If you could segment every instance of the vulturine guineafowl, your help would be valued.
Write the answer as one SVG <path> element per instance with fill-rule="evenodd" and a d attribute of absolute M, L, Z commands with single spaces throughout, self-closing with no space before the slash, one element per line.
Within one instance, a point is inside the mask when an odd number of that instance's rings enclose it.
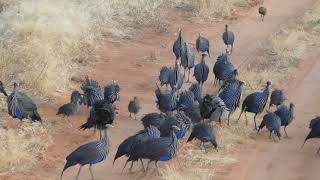
<path fill-rule="evenodd" d="M 180 59 L 182 54 L 185 50 L 184 51 L 185 46 L 184 45 L 184 41 L 182 35 L 181 29 L 180 28 L 178 36 L 176 40 L 173 45 L 173 53 L 175 54 L 176 58 L 176 60 Z"/>
<path fill-rule="evenodd" d="M 195 124 L 201 122 L 202 118 L 201 116 L 199 104 L 194 103 L 192 107 L 184 110 L 185 115 L 189 117 L 190 118 L 192 123 Z"/>
<path fill-rule="evenodd" d="M 2 82 L 0 80 L 0 91 L 7 97 L 8 111 L 9 115 L 20 120 L 22 122 L 23 119 L 31 119 L 32 123 L 37 121 L 41 122 L 42 120 L 37 110 L 37 107 L 30 97 L 29 97 L 24 93 L 19 91 L 18 88 L 18 84 L 14 82 L 14 87 L 12 92 L 8 97 Z"/>
<path fill-rule="evenodd" d="M 207 82 L 209 72 L 209 68 L 205 61 L 205 56 L 207 55 L 203 54 L 200 62 L 196 65 L 195 64 L 194 72 L 194 76 L 197 81 L 199 84 L 201 88 L 202 91 L 203 84 L 206 80 Z"/>
<path fill-rule="evenodd" d="M 164 113 L 168 113 L 172 112 L 177 109 L 177 98 L 175 94 L 171 93 L 161 92 L 160 88 L 157 85 L 157 89 L 155 90 L 155 94 L 157 99 L 156 104 L 158 105 L 158 109 L 162 112 Z"/>
<path fill-rule="evenodd" d="M 231 31 L 229 31 L 227 23 L 225 26 L 225 30 L 222 36 L 223 41 L 224 43 L 227 47 L 227 50 L 230 45 L 231 47 L 230 53 L 231 51 L 231 54 L 233 50 L 233 46 L 235 38 L 234 33 Z"/>
<path fill-rule="evenodd" d="M 81 86 L 81 88 L 83 92 L 83 99 L 82 103 L 88 107 L 93 105 L 95 101 L 100 100 L 102 100 L 104 97 L 104 91 L 102 87 L 100 86 L 98 82 L 92 79 L 89 79 L 88 75 L 87 77 L 86 75 L 86 79 Z"/>
<path fill-rule="evenodd" d="M 236 82 L 229 83 L 223 88 L 222 92 L 219 93 L 219 96 L 223 101 L 226 107 L 227 108 L 229 109 L 228 118 L 228 126 L 229 124 L 231 114 L 235 112 L 235 110 L 239 107 L 240 101 L 241 96 L 244 83 L 245 82 L 239 81 L 234 81 Z"/>
<path fill-rule="evenodd" d="M 199 32 L 198 37 L 196 41 L 196 47 L 197 51 L 201 53 L 202 55 L 204 54 L 209 55 L 210 58 L 210 45 L 209 41 L 206 37 L 202 36 Z"/>
<path fill-rule="evenodd" d="M 260 6 L 258 10 L 259 15 L 260 14 L 262 22 L 263 20 L 264 22 L 264 17 L 267 13 L 267 8 L 266 8 L 262 6 Z"/>
<path fill-rule="evenodd" d="M 287 139 L 288 137 L 286 130 L 286 127 L 293 121 L 294 117 L 294 104 L 292 103 L 290 103 L 289 107 L 284 105 L 281 105 L 274 113 L 278 115 L 280 117 L 281 121 L 281 126 L 284 126 L 284 131 L 286 135 Z"/>
<path fill-rule="evenodd" d="M 199 123 L 194 126 L 190 136 L 189 137 L 187 141 L 188 142 L 192 141 L 195 138 L 201 141 L 200 145 L 200 149 L 202 145 L 203 146 L 206 152 L 206 146 L 203 144 L 208 142 L 212 144 L 215 149 L 217 149 L 217 144 L 216 139 L 215 132 L 212 125 L 205 123 Z"/>
<path fill-rule="evenodd" d="M 173 71 L 172 69 L 165 66 L 163 66 L 160 71 L 159 78 L 160 84 L 161 86 L 166 85 L 167 88 L 168 84 L 170 84 L 170 75 L 171 75 Z"/>
<path fill-rule="evenodd" d="M 179 63 L 180 62 L 176 61 L 174 69 L 171 72 L 169 79 L 169 83 L 173 93 L 174 92 L 175 92 L 181 89 L 184 81 L 184 76 L 180 71 Z"/>
<path fill-rule="evenodd" d="M 195 55 L 193 51 L 188 45 L 185 41 L 184 45 L 185 47 L 185 52 L 182 54 L 181 59 L 181 64 L 184 69 L 184 75 L 183 75 L 185 78 L 185 74 L 187 68 L 188 70 L 188 77 L 187 82 L 189 82 L 190 70 L 194 67 Z"/>
<path fill-rule="evenodd" d="M 230 61 L 229 55 L 225 53 L 224 53 L 220 55 L 219 55 L 213 67 L 213 72 L 215 76 L 215 84 L 221 85 L 221 82 L 223 82 L 230 79 L 234 79 L 238 74 L 238 72 L 235 67 Z"/>
<path fill-rule="evenodd" d="M 274 89 L 271 94 L 270 99 L 269 108 L 269 110 L 271 106 L 274 105 L 278 107 L 280 105 L 287 99 L 285 96 L 284 92 L 283 91 L 278 89 Z"/>
<path fill-rule="evenodd" d="M 70 98 L 71 102 L 70 102 L 59 107 L 58 112 L 57 111 L 56 115 L 60 115 L 60 114 L 64 116 L 65 117 L 67 117 L 67 121 L 69 121 L 69 124 L 72 126 L 72 122 L 70 122 L 68 118 L 70 116 L 77 114 L 79 112 L 80 104 L 82 98 L 81 94 L 77 91 L 73 91 Z"/>
<path fill-rule="evenodd" d="M 192 107 L 194 103 L 194 98 L 195 100 L 193 92 L 189 91 L 185 91 L 183 92 L 179 95 L 178 105 L 178 109 L 184 111 L 182 110 L 188 109 Z"/>
<path fill-rule="evenodd" d="M 270 112 L 269 112 L 265 115 L 264 115 L 263 119 L 258 129 L 257 134 L 265 125 L 268 130 L 269 130 L 270 134 L 269 138 L 271 138 L 271 136 L 275 140 L 274 136 L 272 136 L 272 134 L 273 132 L 277 137 L 278 135 L 279 141 L 281 137 L 280 129 L 281 125 L 281 120 L 279 116 L 274 113 Z"/>
<path fill-rule="evenodd" d="M 119 101 L 120 99 L 120 93 L 121 89 L 119 85 L 116 81 L 112 80 L 108 85 L 104 87 L 104 100 L 105 100 L 112 104 L 116 101 Z"/>
<path fill-rule="evenodd" d="M 101 132 L 106 126 L 108 124 L 112 125 L 116 116 L 116 112 L 114 106 L 111 104 L 106 100 L 99 100 L 94 103 L 91 109 L 90 114 L 87 120 L 87 122 L 80 126 L 81 127 L 79 128 L 84 130 L 92 128 L 100 130 L 100 138 L 102 137 Z"/>
<path fill-rule="evenodd" d="M 219 121 L 221 124 L 221 117 L 223 113 L 223 112 L 228 111 L 228 110 L 225 105 L 225 104 L 221 98 L 217 96 L 207 94 L 207 95 L 204 96 L 202 101 L 200 104 L 200 113 L 202 118 L 205 119 L 210 119 L 210 122 L 215 121 Z"/>
<path fill-rule="evenodd" d="M 202 91 L 200 85 L 198 83 L 194 83 L 189 87 L 189 91 L 193 92 L 195 100 L 199 103 L 201 103 L 202 99 Z"/>
<path fill-rule="evenodd" d="M 245 112 L 246 122 L 248 123 L 246 115 L 246 112 L 250 112 L 255 114 L 254 117 L 255 129 L 257 129 L 256 120 L 256 116 L 261 113 L 262 113 L 265 107 L 270 93 L 271 83 L 269 80 L 266 84 L 266 86 L 262 92 L 261 91 L 252 93 L 247 96 L 243 102 L 241 112 L 238 119 L 238 122 L 243 112 Z"/>
<path fill-rule="evenodd" d="M 119 146 L 115 156 L 114 159 L 113 164 L 115 163 L 116 159 L 117 159 L 124 155 L 129 156 L 131 151 L 137 144 L 145 142 L 145 141 L 154 139 L 160 137 L 160 131 L 154 126 L 150 126 L 145 129 L 140 131 L 134 135 L 129 137 L 122 142 Z M 133 160 L 130 167 L 130 172 L 131 172 L 133 164 Z M 140 160 L 143 167 L 143 163 L 141 159 Z"/>
<path fill-rule="evenodd" d="M 159 129 L 161 133 L 161 137 L 166 137 L 170 136 L 171 131 L 171 127 L 174 125 L 178 127 L 179 129 L 179 131 L 174 130 L 178 139 L 183 139 L 188 130 L 191 128 L 191 121 L 189 117 L 185 115 L 182 111 L 180 111 L 176 114 L 171 116 L 167 116 L 166 119 L 160 127 Z"/>
<path fill-rule="evenodd" d="M 138 98 L 139 97 L 134 97 L 134 99 L 129 102 L 128 106 L 128 110 L 130 114 L 130 117 L 132 117 L 131 115 L 132 113 L 134 114 L 134 118 L 136 121 L 136 115 L 140 110 L 141 109 L 140 102 Z"/>
<path fill-rule="evenodd" d="M 164 114 L 158 113 L 148 113 L 150 114 L 146 114 L 141 120 L 144 127 L 145 128 L 149 127 L 150 126 L 154 126 L 158 128 L 159 130 L 162 124 L 166 119 L 166 116 Z"/>
<path fill-rule="evenodd" d="M 305 139 L 305 140 L 302 146 L 301 147 L 302 149 L 307 140 L 314 138 L 320 138 L 320 117 L 316 117 L 310 121 L 310 123 L 309 128 L 311 129 L 309 133 Z M 320 150 L 320 147 L 319 147 L 316 153 L 319 154 Z"/>
<path fill-rule="evenodd" d="M 61 174 L 61 180 L 65 170 L 70 167 L 79 164 L 80 166 L 78 172 L 76 176 L 76 180 L 80 179 L 79 178 L 80 173 L 83 166 L 89 164 L 89 168 L 92 180 L 94 177 L 92 170 L 92 165 L 95 164 L 99 163 L 105 160 L 107 157 L 109 153 L 109 140 L 107 134 L 107 129 L 112 127 L 111 125 L 107 124 L 105 127 L 106 130 L 104 132 L 104 137 L 97 141 L 92 142 L 82 145 L 79 147 L 66 157 L 67 162 L 66 163 Z"/>
<path fill-rule="evenodd" d="M 146 174 L 149 168 L 149 165 L 153 160 L 155 163 L 157 175 L 161 175 L 158 165 L 158 161 L 168 161 L 174 158 L 176 154 L 178 146 L 178 142 L 175 132 L 174 134 L 174 130 L 179 131 L 181 130 L 176 126 L 172 126 L 171 129 L 170 137 L 162 137 L 144 142 L 145 143 L 140 143 L 133 148 L 127 161 L 128 162 L 132 161 L 136 161 L 139 159 L 149 159 L 149 161 L 146 168 L 145 172 Z"/>

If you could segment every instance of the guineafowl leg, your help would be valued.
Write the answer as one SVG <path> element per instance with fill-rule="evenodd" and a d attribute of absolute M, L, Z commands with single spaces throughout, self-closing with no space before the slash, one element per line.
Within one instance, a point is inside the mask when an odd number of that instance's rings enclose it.
<path fill-rule="evenodd" d="M 99 130 L 100 135 L 100 139 L 102 139 L 102 132 L 103 131 Z"/>
<path fill-rule="evenodd" d="M 121 173 L 123 173 L 124 170 L 128 162 L 127 160 L 123 168 Z"/>
<path fill-rule="evenodd" d="M 132 118 L 131 111 L 129 117 Z"/>
<path fill-rule="evenodd" d="M 137 120 L 136 115 L 135 113 L 134 116 L 134 120 Z"/>
<path fill-rule="evenodd" d="M 79 169 L 76 176 L 76 180 L 78 180 L 79 179 L 79 175 L 81 171 L 82 167 L 82 165 L 80 165 Z"/>
<path fill-rule="evenodd" d="M 159 168 L 157 163 L 159 162 L 157 161 L 155 161 L 155 163 L 157 174 L 158 176 L 162 176 L 162 175 L 159 170 Z"/>
<path fill-rule="evenodd" d="M 277 132 L 273 131 L 274 133 L 272 133 L 272 137 L 275 143 L 276 142 L 277 142 L 275 138 L 276 134 L 274 134 Z"/>
<path fill-rule="evenodd" d="M 243 112 L 243 111 L 242 109 L 238 118 L 237 123 L 238 123 L 240 119 Z"/>
<path fill-rule="evenodd" d="M 94 177 L 92 169 L 92 164 L 89 165 L 89 169 L 91 176 L 92 180 L 94 179 Z"/>
<path fill-rule="evenodd" d="M 231 44 L 231 54 L 233 50 L 233 44 Z"/>
<path fill-rule="evenodd" d="M 255 114 L 254 119 L 255 126 L 255 130 L 257 130 L 256 119 L 257 114 Z"/>
<path fill-rule="evenodd" d="M 228 127 L 229 125 L 230 118 L 231 114 L 231 110 L 228 115 Z M 221 114 L 222 116 L 222 113 Z"/>
<path fill-rule="evenodd" d="M 130 174 L 132 172 L 133 162 L 132 160 L 131 163 L 129 170 Z"/>
<path fill-rule="evenodd" d="M 284 129 L 285 135 L 286 133 L 286 138 L 289 138 L 287 134 L 286 129 L 287 126 L 285 126 Z"/>
<path fill-rule="evenodd" d="M 66 118 L 68 123 L 70 127 L 73 127 L 73 125 L 71 121 L 70 122 L 68 115 Z"/>
<path fill-rule="evenodd" d="M 146 170 L 143 163 L 142 159 L 140 159 L 140 161 L 144 171 L 145 173 Z"/>
<path fill-rule="evenodd" d="M 199 147 L 201 150 L 203 142 L 201 140 L 200 143 Z"/>
<path fill-rule="evenodd" d="M 149 164 L 153 161 L 149 160 L 149 163 L 148 161 L 147 166 L 145 171 L 145 175 L 146 175 L 149 168 Z"/>
<path fill-rule="evenodd" d="M 270 130 L 269 139 L 271 139 L 272 134 L 272 130 L 271 132 Z"/>

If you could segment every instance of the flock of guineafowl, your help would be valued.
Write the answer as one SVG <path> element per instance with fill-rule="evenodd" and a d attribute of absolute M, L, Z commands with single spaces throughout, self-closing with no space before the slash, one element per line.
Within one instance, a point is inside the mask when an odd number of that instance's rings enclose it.
<path fill-rule="evenodd" d="M 219 87 L 218 95 L 204 94 L 203 85 L 207 80 L 210 72 L 206 60 L 210 55 L 210 44 L 208 39 L 199 33 L 196 43 L 196 51 L 201 54 L 201 61 L 195 65 L 195 54 L 193 50 L 184 39 L 180 29 L 177 40 L 173 43 L 173 52 L 176 58 L 174 67 L 162 67 L 159 76 L 160 87 L 158 83 L 155 92 L 157 106 L 160 112 L 147 113 L 141 120 L 144 129 L 129 137 L 120 144 L 114 158 L 113 163 L 122 156 L 126 156 L 127 160 L 123 168 L 130 162 L 130 172 L 135 161 L 139 160 L 146 174 L 151 162 L 155 163 L 157 175 L 161 175 L 157 162 L 171 160 L 178 152 L 178 141 L 189 135 L 187 142 L 197 139 L 201 142 L 200 148 L 208 149 L 205 143 L 211 144 L 217 151 L 218 146 L 212 122 L 222 123 L 223 113 L 227 114 L 227 124 L 229 125 L 230 117 L 238 108 L 242 109 L 238 121 L 243 113 L 248 124 L 246 112 L 254 113 L 254 129 L 259 133 L 263 127 L 267 128 L 275 142 L 277 137 L 281 138 L 280 128 L 284 125 L 284 131 L 287 138 L 286 128 L 294 118 L 294 104 L 285 105 L 286 96 L 282 90 L 274 89 L 271 93 L 271 82 L 266 82 L 264 89 L 250 94 L 245 97 L 240 108 L 240 99 L 243 92 L 244 82 L 238 79 L 238 71 L 232 63 L 230 56 L 232 52 L 235 36 L 228 28 L 226 24 L 222 37 L 226 46 L 226 52 L 219 55 L 213 67 L 213 72 L 215 79 L 215 85 Z M 71 92 L 70 102 L 58 108 L 57 115 L 62 115 L 67 118 L 78 113 L 80 105 L 91 107 L 89 116 L 84 124 L 80 126 L 80 130 L 92 129 L 100 131 L 100 139 L 80 146 L 66 157 L 66 163 L 61 174 L 61 179 L 65 170 L 70 167 L 78 164 L 81 165 L 75 178 L 78 179 L 81 170 L 84 165 L 89 165 L 90 173 L 93 179 L 92 165 L 104 161 L 109 153 L 109 142 L 107 131 L 112 125 L 117 115 L 117 109 L 113 102 L 119 101 L 121 88 L 117 82 L 113 81 L 103 87 L 96 81 L 87 76 L 81 87 L 82 93 L 78 91 Z M 0 90 L 7 98 L 9 115 L 20 120 L 27 118 L 33 121 L 42 121 L 35 103 L 24 93 L 20 91 L 16 82 L 12 92 L 8 97 L 2 82 L 0 80 Z M 320 116 L 310 121 L 311 131 L 305 140 L 320 137 Z M 134 115 L 134 119 L 141 108 L 138 96 L 129 102 L 128 109 L 130 116 Z M 259 127 L 256 123 L 256 116 L 264 111 L 270 94 L 269 110 L 274 105 L 278 108 L 273 112 L 266 112 Z M 191 84 L 187 90 L 183 88 L 186 83 L 190 83 L 190 71 L 193 67 L 195 82 Z M 262 18 L 266 15 L 265 7 L 260 7 L 259 12 Z M 149 160 L 146 166 L 142 163 L 144 159 Z M 180 68 L 184 69 L 182 73 Z"/>

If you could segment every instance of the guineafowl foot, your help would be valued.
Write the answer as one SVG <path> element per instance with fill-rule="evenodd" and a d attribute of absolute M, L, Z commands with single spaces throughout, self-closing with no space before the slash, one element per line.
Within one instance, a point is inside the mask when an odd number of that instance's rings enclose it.
<path fill-rule="evenodd" d="M 157 160 L 155 163 L 157 175 L 160 176 L 162 176 L 162 174 L 159 170 L 159 168 L 157 162 L 158 164 Z"/>

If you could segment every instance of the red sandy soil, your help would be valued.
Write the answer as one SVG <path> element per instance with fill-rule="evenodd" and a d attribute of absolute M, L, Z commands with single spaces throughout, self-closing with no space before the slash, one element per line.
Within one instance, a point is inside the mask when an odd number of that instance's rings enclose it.
<path fill-rule="evenodd" d="M 172 16 L 171 24 L 168 32 L 163 34 L 147 33 L 139 34 L 134 40 L 118 43 L 106 43 L 99 57 L 97 65 L 88 71 L 89 76 L 97 80 L 104 85 L 113 79 L 118 81 L 122 89 L 121 101 L 116 105 L 121 109 L 114 128 L 109 132 L 111 151 L 106 162 L 94 166 L 94 170 L 96 179 L 158 179 L 152 170 L 147 177 L 140 172 L 140 165 L 134 168 L 135 173 L 131 174 L 127 172 L 121 173 L 125 160 L 120 158 L 112 168 L 112 161 L 118 146 L 122 140 L 140 130 L 142 126 L 139 120 L 135 121 L 128 117 L 127 104 L 133 96 L 141 97 L 142 111 L 138 117 L 142 116 L 147 113 L 156 111 L 154 91 L 160 67 L 164 65 L 174 65 L 174 56 L 172 52 L 172 45 L 179 27 L 183 28 L 183 35 L 187 41 L 194 44 L 196 37 L 199 32 L 207 36 L 211 42 L 213 55 L 209 61 L 209 65 L 211 70 L 214 60 L 225 49 L 221 37 L 225 23 L 229 24 L 236 37 L 236 42 L 232 56 L 233 62 L 241 68 L 255 60 L 255 55 L 263 46 L 272 33 L 276 32 L 289 21 L 294 20 L 304 14 L 307 9 L 311 8 L 315 0 L 306 0 L 302 1 L 294 0 L 271 0 L 264 4 L 269 9 L 265 21 L 261 22 L 257 13 L 257 8 L 253 8 L 246 16 L 231 22 L 226 21 L 215 23 L 198 24 L 181 19 L 179 14 Z M 296 105 L 297 113 L 295 121 L 288 129 L 290 139 L 285 139 L 278 143 L 270 142 L 264 132 L 253 142 L 232 153 L 239 159 L 237 163 L 217 173 L 219 179 L 241 179 L 246 180 L 269 179 L 285 179 L 292 180 L 319 179 L 316 173 L 320 168 L 319 158 L 314 154 L 317 146 L 308 142 L 303 150 L 299 149 L 308 131 L 307 126 L 308 121 L 317 113 L 318 108 L 316 104 L 320 98 L 317 94 L 320 89 L 320 85 L 315 83 L 320 71 L 320 65 L 316 59 L 320 54 L 316 51 L 308 51 L 308 55 L 303 58 L 298 71 L 290 82 L 283 82 L 283 88 L 289 93 L 289 97 Z M 29 172 L 3 175 L 0 179 L 40 179 L 59 179 L 61 170 L 65 162 L 65 157 L 80 144 L 97 139 L 98 134 L 94 135 L 92 131 L 81 131 L 76 128 L 86 121 L 88 114 L 88 109 L 83 107 L 80 114 L 71 118 L 75 126 L 71 129 L 66 120 L 55 116 L 58 107 L 69 99 L 66 94 L 64 97 L 55 97 L 53 101 L 40 106 L 40 113 L 49 120 L 56 120 L 57 124 L 53 126 L 53 143 L 36 168 Z M 67 170 L 64 175 L 64 179 L 73 179 L 79 168 L 75 167 Z M 210 71 L 210 78 L 205 85 L 206 91 L 212 93 L 213 77 L 212 71 Z M 80 179 L 89 179 L 90 175 L 87 168 L 83 168 Z M 155 53 L 156 60 L 150 61 L 150 53 Z M 179 164 L 175 159 L 169 163 Z"/>

